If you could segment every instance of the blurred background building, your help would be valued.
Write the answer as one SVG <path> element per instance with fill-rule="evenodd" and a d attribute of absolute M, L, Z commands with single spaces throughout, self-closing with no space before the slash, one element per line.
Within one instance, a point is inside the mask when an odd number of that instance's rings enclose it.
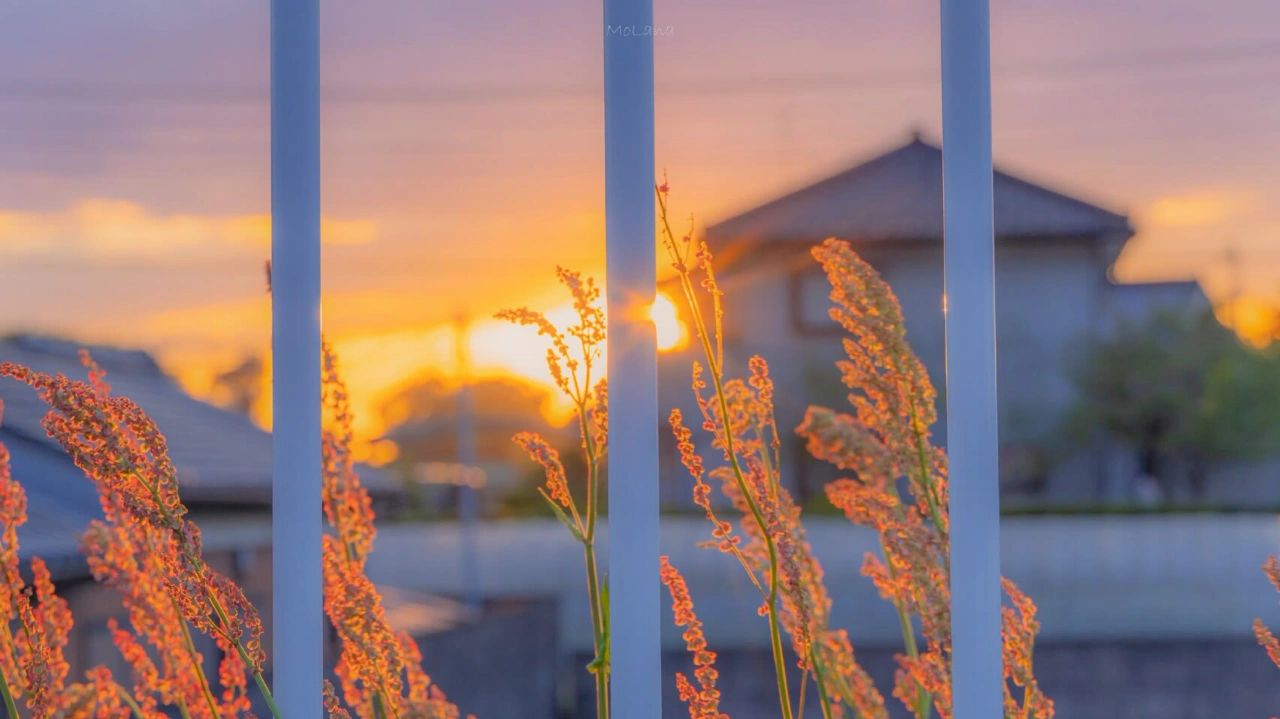
<path fill-rule="evenodd" d="M 1259 717 L 1277 713 L 1280 677 L 1249 633 L 1253 616 L 1280 626 L 1280 602 L 1257 568 L 1280 544 L 1280 249 L 1280 94 L 1275 0 L 1061 3 L 1009 0 L 993 8 L 993 80 L 1003 507 L 1004 569 L 1038 601 L 1045 639 L 1036 652 L 1042 677 L 1065 719 Z M 581 558 L 534 491 L 540 476 L 509 440 L 516 430 L 543 431 L 577 477 L 578 446 L 566 404 L 551 391 L 541 338 L 490 318 L 497 309 L 526 304 L 562 323 L 572 311 L 554 281 L 555 265 L 603 274 L 599 5 L 568 0 L 383 3 L 326 5 L 323 23 L 325 329 L 353 390 L 360 457 L 380 495 L 380 534 L 370 565 L 395 623 L 421 639 L 428 672 L 479 717 L 582 717 L 587 639 Z M 0 358 L 79 375 L 75 349 L 89 344 L 117 390 L 138 399 L 169 436 L 183 489 L 217 567 L 241 579 L 268 617 L 269 311 L 260 267 L 268 252 L 267 16 L 260 1 L 173 4 L 63 1 L 0 6 Z M 936 4 L 865 2 L 658 3 L 658 156 L 671 181 L 674 217 L 691 214 L 724 265 L 731 371 L 755 351 L 767 356 L 779 385 L 780 427 L 793 427 L 808 403 L 846 406 L 834 364 L 841 354 L 808 246 L 833 234 L 852 241 L 891 282 L 906 308 L 910 337 L 940 388 L 943 363 Z M 42 433 L 39 406 L 25 389 L 0 381 L 6 412 L 0 435 L 32 500 L 22 546 L 49 559 L 80 620 L 70 653 L 77 666 L 116 659 L 100 620 L 114 609 L 78 560 L 79 533 L 98 510 L 86 480 Z M 708 530 L 689 510 L 689 485 L 669 443 L 663 449 L 664 548 L 684 571 L 722 663 L 722 685 L 734 718 L 755 718 L 769 672 L 752 593 L 730 559 L 696 548 Z M 835 611 L 883 687 L 892 671 L 896 621 L 857 568 L 872 539 L 830 512 L 819 490 L 832 473 L 787 443 L 788 480 L 807 505 L 809 531 L 836 599 Z M 663 407 L 687 406 L 690 345 L 674 292 L 657 299 Z M 684 666 L 678 634 L 667 624 L 668 673 Z M 460 523 L 465 488 L 475 489 L 477 521 Z M 471 317 L 459 350 L 458 310 Z"/>
<path fill-rule="evenodd" d="M 1140 476 L 1174 468 L 1142 465 L 1141 447 L 1121 447 L 1102 431 L 1077 437 L 1080 411 L 1091 399 L 1082 386 L 1096 370 L 1095 347 L 1168 316 L 1219 327 L 1208 299 L 1196 280 L 1127 283 L 1116 278 L 1114 264 L 1136 232 L 1126 216 L 998 170 L 994 178 L 998 349 L 1002 483 L 1008 504 L 1123 504 L 1138 499 Z M 718 275 L 729 298 L 725 331 L 729 356 L 741 363 L 755 353 L 768 359 L 778 389 L 780 426 L 797 427 L 808 404 L 844 407 L 844 390 L 833 360 L 842 356 L 843 330 L 829 318 L 828 282 L 809 251 L 827 236 L 848 240 L 890 283 L 903 307 L 911 343 L 926 365 L 937 388 L 944 387 L 942 243 L 942 155 L 939 147 L 915 135 L 908 143 L 706 228 L 708 242 L 719 261 Z M 1207 480 L 1195 488 L 1170 487 L 1183 502 L 1230 498 L 1263 506 L 1280 504 L 1280 483 L 1252 483 L 1245 492 L 1238 486 L 1238 462 L 1229 476 L 1206 466 Z M 832 471 L 808 459 L 801 440 L 795 436 L 784 451 L 796 490 L 805 498 L 820 494 Z M 690 406 L 685 379 L 697 348 L 663 355 L 663 406 Z M 945 404 L 942 400 L 937 437 L 945 443 Z M 1215 341 L 1230 342 L 1225 329 Z M 1273 477 L 1280 464 L 1266 466 Z"/>

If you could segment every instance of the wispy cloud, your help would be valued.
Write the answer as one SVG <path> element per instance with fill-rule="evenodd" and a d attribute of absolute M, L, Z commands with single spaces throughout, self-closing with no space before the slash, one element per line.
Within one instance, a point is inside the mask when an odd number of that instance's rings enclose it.
<path fill-rule="evenodd" d="M 269 214 L 210 215 L 186 213 L 159 214 L 136 202 L 106 198 L 86 198 L 61 210 L 50 212 L 0 210 L 0 256 L 9 259 L 32 259 L 86 262 L 126 260 L 148 262 L 239 257 L 250 252 L 260 254 L 270 245 L 271 223 Z M 329 245 L 371 244 L 378 236 L 376 224 L 369 220 L 328 217 L 322 220 L 322 240 Z"/>
<path fill-rule="evenodd" d="M 1154 228 L 1190 227 L 1210 225 L 1237 220 L 1260 207 L 1261 199 L 1256 191 L 1247 189 L 1214 189 L 1197 191 L 1158 198 L 1140 212 L 1140 219 L 1144 225 Z"/>

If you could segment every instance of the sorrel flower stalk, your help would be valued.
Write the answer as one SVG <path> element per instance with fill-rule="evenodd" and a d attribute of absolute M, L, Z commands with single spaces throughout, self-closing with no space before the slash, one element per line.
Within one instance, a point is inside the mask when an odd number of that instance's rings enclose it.
<path fill-rule="evenodd" d="M 0 695 L 9 717 L 18 717 L 14 692 L 20 693 L 20 665 L 15 653 L 16 646 L 10 627 L 17 618 L 18 602 L 26 601 L 25 584 L 19 572 L 20 563 L 17 530 L 27 519 L 25 494 L 20 485 L 11 478 L 8 449 L 0 444 Z M 0 418 L 3 412 L 3 403 L 0 401 Z"/>
<path fill-rule="evenodd" d="M 176 470 L 169 457 L 165 439 L 149 416 L 129 398 L 111 395 L 100 370 L 86 355 L 82 356 L 91 376 L 89 383 L 53 376 L 11 363 L 0 363 L 0 374 L 30 385 L 51 408 L 42 424 L 99 490 L 107 526 L 121 530 L 112 539 L 125 543 L 134 552 L 146 552 L 155 560 L 145 570 L 187 625 L 214 638 L 219 645 L 236 654 L 241 664 L 225 665 L 228 680 L 237 666 L 250 672 L 271 712 L 278 718 L 279 713 L 263 673 L 265 658 L 260 617 L 236 584 L 207 565 L 203 558 L 199 528 L 185 518 L 187 511 L 179 498 Z M 219 709 L 208 701 L 206 714 L 234 713 L 234 709 Z M 243 705 L 232 681 L 230 700 L 232 707 Z M 163 696 L 167 688 L 157 685 L 151 688 Z M 110 561 L 104 561 L 98 569 L 109 572 Z M 185 708 L 200 713 L 195 704 Z"/>
<path fill-rule="evenodd" d="M 1280 641 L 1263 622 L 1260 618 L 1255 618 L 1253 625 L 1253 631 L 1258 642 L 1266 651 L 1271 661 L 1280 668 Z M 1263 572 L 1273 587 L 1280 591 L 1280 561 L 1274 556 L 1268 556 L 1262 567 Z"/>
<path fill-rule="evenodd" d="M 322 498 L 324 515 L 331 531 L 323 539 L 325 609 L 341 643 L 336 673 L 341 681 L 346 704 L 367 719 L 457 719 L 459 712 L 421 667 L 422 658 L 414 639 L 406 633 L 396 633 L 390 625 L 380 596 L 364 570 L 376 533 L 371 499 L 354 468 L 352 416 L 348 391 L 339 371 L 336 354 L 326 342 L 323 348 L 323 403 L 326 420 L 322 435 Z M 325 706 L 328 717 L 350 719 L 331 685 L 325 684 Z"/>
<path fill-rule="evenodd" d="M 593 373 L 605 339 L 605 316 L 599 302 L 600 291 L 593 281 L 565 268 L 557 268 L 558 279 L 571 293 L 577 322 L 563 329 L 558 328 L 543 314 L 524 307 L 498 312 L 497 318 L 534 328 L 551 343 L 546 355 L 547 365 L 557 387 L 573 403 L 586 467 L 585 496 L 581 502 L 570 489 L 566 473 L 557 451 L 538 433 L 521 432 L 513 439 L 544 471 L 546 484 L 538 490 L 556 516 L 583 548 L 595 655 L 588 668 L 595 681 L 597 718 L 605 719 L 609 716 L 608 678 L 610 673 L 608 607 L 606 588 L 599 574 L 596 550 L 596 531 L 599 507 L 601 469 L 608 442 L 607 411 L 607 385 L 603 379 L 593 384 Z"/>
<path fill-rule="evenodd" d="M 11 475 L 7 448 L 0 444 L 0 615 L 0 698 L 4 705 L 6 718 L 19 719 L 17 700 L 22 699 L 33 719 L 89 719 L 123 719 L 132 712 L 134 719 L 159 719 L 160 713 L 142 709 L 102 666 L 89 671 L 86 682 L 64 686 L 69 666 L 63 653 L 73 622 L 67 603 L 55 594 L 50 572 L 39 557 L 31 558 L 32 585 L 25 587 L 20 571 L 18 528 L 26 522 L 26 496 L 22 487 Z"/>
<path fill-rule="evenodd" d="M 845 633 L 829 627 L 830 598 L 822 584 L 823 570 L 809 547 L 800 518 L 800 511 L 781 482 L 780 440 L 774 416 L 774 387 L 764 358 L 751 357 L 746 380 L 726 376 L 723 340 L 723 295 L 713 271 L 711 254 L 704 240 L 694 240 L 691 231 L 677 240 L 668 220 L 667 187 L 657 187 L 662 240 L 680 285 L 706 365 L 695 361 L 692 370 L 692 386 L 704 428 L 726 463 L 707 473 L 679 409 L 671 411 L 670 422 L 683 462 L 694 481 L 693 499 L 711 521 L 718 548 L 736 558 L 762 595 L 761 614 L 767 618 L 781 715 L 785 719 L 793 716 L 782 631 L 790 636 L 792 649 L 806 680 L 812 674 L 824 717 L 842 717 L 845 705 L 866 719 L 886 717 L 883 700 L 855 659 Z M 741 514 L 741 527 L 747 544 L 713 510 L 706 474 L 718 480 L 722 490 Z"/>
<path fill-rule="evenodd" d="M 119 496 L 103 494 L 100 498 L 106 522 L 94 520 L 83 536 L 82 546 L 92 576 L 118 592 L 133 631 L 124 630 L 112 619 L 109 626 L 114 643 L 134 672 L 134 698 L 146 713 L 155 713 L 160 704 L 175 706 L 184 718 L 235 716 L 251 707 L 246 688 L 246 665 L 225 637 L 214 637 L 223 657 L 219 669 L 222 701 L 216 699 L 187 622 L 174 598 L 163 587 L 165 538 L 161 531 L 143 524 L 129 522 Z M 89 372 L 89 385 L 105 400 L 111 396 L 104 372 L 85 354 L 81 357 Z"/>
<path fill-rule="evenodd" d="M 111 620 L 109 627 L 114 642 L 134 674 L 133 694 L 142 707 L 153 709 L 158 705 L 170 705 L 177 708 L 181 716 L 194 718 L 235 716 L 249 709 L 244 662 L 225 639 L 214 637 L 223 655 L 219 673 L 222 700 L 214 697 L 214 689 L 205 673 L 201 654 L 196 650 L 189 625 L 182 615 L 178 605 L 163 587 L 163 539 L 155 531 L 121 522 L 118 506 L 107 509 L 108 522 L 93 522 L 83 538 L 83 548 L 93 577 L 118 592 L 127 614 L 131 632 Z"/>
<path fill-rule="evenodd" d="M 812 251 L 832 286 L 830 316 L 850 334 L 843 342 L 847 358 L 837 363 L 854 410 L 852 415 L 812 406 L 797 431 L 806 438 L 810 454 L 854 475 L 827 485 L 827 496 L 853 523 L 874 528 L 880 536 L 881 558 L 868 553 L 862 570 L 898 612 L 906 655 L 900 655 L 894 693 L 918 719 L 927 719 L 935 708 L 943 719 L 951 717 L 951 649 L 949 574 L 948 479 L 945 453 L 931 443 L 930 428 L 936 419 L 935 392 L 924 366 L 908 344 L 900 305 L 888 284 L 844 242 L 830 238 Z M 1038 630 L 1034 604 L 1007 578 L 1002 584 L 1012 603 L 1002 610 L 1006 717 L 1050 719 L 1054 706 L 1037 685 L 1032 666 L 1034 639 Z M 913 622 L 919 623 L 925 646 L 919 647 Z"/>
<path fill-rule="evenodd" d="M 19 571 L 20 562 L 17 530 L 26 520 L 26 498 L 21 486 L 10 476 L 8 450 L 0 444 L 0 694 L 8 716 L 18 718 L 16 699 L 20 696 L 34 717 L 51 717 L 61 706 L 61 693 L 69 667 L 62 653 L 72 624 L 71 614 L 64 600 L 56 596 L 48 569 L 41 559 L 33 559 L 30 564 L 33 580 L 30 586 L 25 585 Z"/>
<path fill-rule="evenodd" d="M 690 719 L 730 719 L 729 715 L 719 710 L 720 693 L 716 686 L 718 675 L 715 665 L 716 654 L 709 649 L 702 628 L 702 623 L 695 614 L 692 599 L 684 578 L 670 562 L 669 557 L 664 555 L 660 557 L 660 578 L 671 596 L 675 625 L 685 628 L 683 638 L 693 661 L 696 686 L 682 673 L 676 673 L 676 683 L 680 698 L 689 708 Z"/>
<path fill-rule="evenodd" d="M 183 719 L 232 719 L 251 716 L 246 674 L 251 673 L 275 717 L 280 717 L 262 673 L 265 661 L 259 617 L 238 586 L 203 562 L 199 529 L 187 519 L 165 440 L 149 417 L 129 399 L 112 395 L 103 371 L 82 353 L 90 381 L 81 382 L 4 363 L 0 373 L 32 386 L 51 408 L 43 424 L 97 487 L 105 520 L 92 522 L 82 542 L 92 575 L 119 593 L 131 628 L 109 619 L 111 637 L 135 675 L 132 692 L 121 687 L 104 667 L 91 669 L 83 682 L 63 688 L 68 666 L 61 653 L 72 624 L 65 602 L 55 595 L 49 573 L 40 559 L 32 559 L 33 586 L 24 587 L 19 570 L 17 529 L 25 520 L 25 493 L 9 475 L 7 451 L 0 445 L 0 624 L 0 694 L 9 717 L 19 719 L 15 699 L 24 699 L 34 719 L 164 719 L 166 707 L 174 707 Z M 331 422 L 324 435 L 324 512 L 333 533 L 325 538 L 326 607 L 344 646 L 337 670 L 350 702 L 364 719 L 457 719 L 459 712 L 421 669 L 421 655 L 411 637 L 391 631 L 377 591 L 363 571 L 374 538 L 372 505 L 353 468 L 350 406 L 332 352 L 326 346 L 324 400 Z M 210 682 L 191 636 L 193 628 L 211 636 L 222 653 L 217 686 Z M 326 713 L 338 719 L 347 717 L 330 685 L 325 694 Z"/>

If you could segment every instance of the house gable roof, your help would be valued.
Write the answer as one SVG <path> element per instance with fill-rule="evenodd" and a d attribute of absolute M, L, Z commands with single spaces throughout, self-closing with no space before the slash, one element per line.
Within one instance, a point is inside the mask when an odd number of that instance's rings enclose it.
<path fill-rule="evenodd" d="M 183 501 L 191 508 L 262 510 L 271 505 L 272 437 L 246 417 L 192 398 L 146 352 L 98 346 L 88 348 L 95 361 L 105 370 L 113 393 L 131 398 L 156 422 L 166 441 L 177 475 Z M 0 442 L 8 448 L 13 478 L 22 483 L 28 499 L 28 521 L 21 529 L 23 556 L 41 555 L 58 577 L 82 576 L 87 567 L 79 556 L 79 536 L 90 520 L 102 516 L 95 488 L 41 424 L 49 408 L 32 389 L 12 379 L 0 378 L 0 398 L 4 404 L 0 422 Z M 80 344 L 67 340 L 31 335 L 0 336 L 0 361 L 10 361 L 44 372 L 84 380 L 88 376 L 79 359 Z M 256 546 L 254 513 L 216 511 L 199 519 L 208 546 Z M 398 493 L 398 486 L 387 472 L 360 464 L 356 466 L 363 483 L 376 498 L 388 498 Z"/>
<path fill-rule="evenodd" d="M 1103 298 L 1107 309 L 1103 316 L 1104 324 L 1114 329 L 1126 322 L 1139 322 L 1160 311 L 1181 313 L 1187 317 L 1210 311 L 1213 306 L 1198 279 L 1165 281 L 1122 283 L 1117 282 L 1109 283 Z"/>
<path fill-rule="evenodd" d="M 941 238 L 943 226 L 942 149 L 915 136 L 909 143 L 846 170 L 709 227 L 706 234 L 712 242 L 802 241 L 811 243 L 829 237 L 866 240 Z M 1129 237 L 1133 232 L 1127 217 L 997 170 L 993 179 L 995 232 L 998 237 Z"/>

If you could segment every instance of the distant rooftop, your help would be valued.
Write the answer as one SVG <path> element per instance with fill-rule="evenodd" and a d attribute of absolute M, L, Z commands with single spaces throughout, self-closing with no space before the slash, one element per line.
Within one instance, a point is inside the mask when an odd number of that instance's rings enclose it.
<path fill-rule="evenodd" d="M 184 501 L 196 502 L 266 503 L 270 500 L 271 438 L 247 417 L 205 403 L 187 394 L 146 352 L 98 346 L 86 348 L 105 371 L 113 392 L 134 399 L 155 421 L 167 439 L 172 459 L 176 465 Z M 0 339 L 0 361 L 12 361 L 43 372 L 84 380 L 88 376 L 77 357 L 81 345 L 67 340 L 28 335 L 16 335 Z M 0 399 L 4 399 L 5 409 L 0 430 L 61 453 L 61 449 L 40 424 L 48 409 L 33 390 L 15 381 L 0 379 Z"/>
<path fill-rule="evenodd" d="M 943 227 L 942 149 L 914 135 L 908 143 L 855 166 L 709 227 L 706 235 L 714 242 L 801 241 L 811 243 L 833 236 L 848 240 L 941 239 Z M 999 238 L 1037 237 L 1128 238 L 1134 231 L 1125 216 L 997 170 L 993 179 L 995 232 Z"/>
<path fill-rule="evenodd" d="M 96 346 L 87 348 L 105 371 L 113 392 L 131 397 L 154 418 L 167 440 L 177 470 L 183 499 L 191 507 L 213 504 L 265 510 L 270 502 L 271 437 L 245 417 L 212 406 L 187 395 L 146 352 Z M 0 397 L 4 403 L 0 439 L 9 450 L 13 477 L 23 485 L 28 501 L 28 521 L 20 530 L 23 557 L 39 555 L 48 562 L 55 578 L 80 577 L 87 569 L 79 553 L 79 539 L 90 520 L 102 516 L 95 488 L 40 424 L 49 409 L 31 388 L 13 380 L 0 378 Z M 40 371 L 85 380 L 86 373 L 77 356 L 81 345 L 66 340 L 30 335 L 0 337 L 0 361 L 13 361 Z M 233 523 L 224 530 L 215 528 L 208 517 L 200 520 L 207 545 L 254 546 L 265 542 L 255 527 L 226 516 L 213 524 Z"/>
<path fill-rule="evenodd" d="M 244 416 L 210 405 L 187 394 L 146 352 L 90 345 L 90 354 L 105 371 L 113 392 L 132 398 L 153 418 L 165 437 L 177 472 L 183 501 L 193 508 L 266 510 L 271 502 L 272 437 Z M 13 477 L 24 485 L 28 498 L 28 523 L 21 528 L 23 556 L 38 554 L 48 560 L 56 576 L 72 575 L 85 570 L 78 556 L 79 537 L 90 520 L 101 515 L 95 488 L 40 424 L 48 408 L 30 387 L 9 379 L 0 379 L 0 398 L 4 403 L 0 439 L 10 451 Z M 0 361 L 12 361 L 43 372 L 81 379 L 88 377 L 77 356 L 82 345 L 68 340 L 30 335 L 0 337 Z M 217 517 L 206 516 L 199 519 L 208 546 L 255 546 L 270 541 L 248 515 L 219 512 Z M 376 497 L 395 493 L 393 480 L 382 471 L 360 465 L 361 478 Z"/>
<path fill-rule="evenodd" d="M 1113 283 L 1108 286 L 1105 298 L 1109 311 L 1108 315 L 1113 325 L 1126 320 L 1141 320 L 1151 316 L 1154 311 L 1170 311 L 1182 313 L 1196 314 L 1212 310 L 1212 304 L 1198 280 L 1183 280 L 1125 283 Z"/>

